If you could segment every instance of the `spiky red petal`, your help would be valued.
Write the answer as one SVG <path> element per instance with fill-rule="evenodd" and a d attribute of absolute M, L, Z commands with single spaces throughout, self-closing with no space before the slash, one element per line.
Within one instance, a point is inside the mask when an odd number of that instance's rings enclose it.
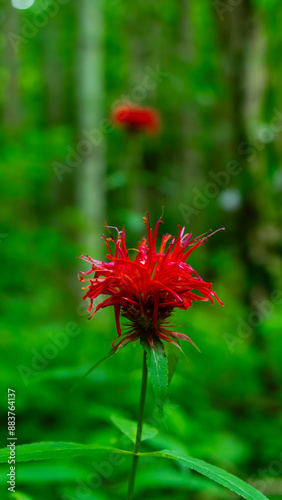
<path fill-rule="evenodd" d="M 159 251 L 157 248 L 157 237 L 159 225 L 163 222 L 159 219 L 154 230 L 151 228 L 149 216 L 144 218 L 147 233 L 147 241 L 144 237 L 140 243 L 134 260 L 130 259 L 126 245 L 124 227 L 115 240 L 113 236 L 104 239 L 108 252 L 108 262 L 98 261 L 88 256 L 81 256 L 82 259 L 91 262 L 91 270 L 79 274 L 79 279 L 84 282 L 90 281 L 83 299 L 90 298 L 89 313 L 92 309 L 93 300 L 101 295 L 109 295 L 95 309 L 91 317 L 100 309 L 109 306 L 114 306 L 116 325 L 118 335 L 114 342 L 122 336 L 120 321 L 120 315 L 129 320 L 129 332 L 115 345 L 119 348 L 129 342 L 138 338 L 146 338 L 150 346 L 154 346 L 153 337 L 176 344 L 175 340 L 183 339 L 195 345 L 191 339 L 184 334 L 169 330 L 166 326 L 166 321 L 175 308 L 184 309 L 191 307 L 193 302 L 198 301 L 216 300 L 223 305 L 213 290 L 211 283 L 203 281 L 198 274 L 186 261 L 193 251 L 205 242 L 209 236 L 199 237 L 192 240 L 192 233 L 184 234 L 186 229 L 179 226 L 178 238 L 172 237 L 167 234 L 163 236 Z M 110 243 L 114 244 L 114 251 L 112 251 Z M 94 272 L 93 278 L 87 277 Z"/>

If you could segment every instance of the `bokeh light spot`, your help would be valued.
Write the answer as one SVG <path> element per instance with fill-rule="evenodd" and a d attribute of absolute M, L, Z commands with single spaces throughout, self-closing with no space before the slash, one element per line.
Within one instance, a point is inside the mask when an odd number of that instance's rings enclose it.
<path fill-rule="evenodd" d="M 223 190 L 220 194 L 218 200 L 218 202 L 221 208 L 226 211 L 231 212 L 238 210 L 240 208 L 242 201 L 242 196 L 239 190 L 234 188 L 230 188 Z"/>
<path fill-rule="evenodd" d="M 30 8 L 34 3 L 35 0 L 11 0 L 11 2 L 13 6 L 14 7 L 22 10 Z"/>

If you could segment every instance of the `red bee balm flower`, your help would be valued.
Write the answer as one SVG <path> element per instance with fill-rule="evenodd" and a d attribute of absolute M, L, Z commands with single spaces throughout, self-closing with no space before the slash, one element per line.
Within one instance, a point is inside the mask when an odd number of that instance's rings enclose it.
<path fill-rule="evenodd" d="M 116 107 L 113 112 L 112 115 L 113 122 L 118 126 L 123 127 L 132 132 L 137 132 L 158 133 L 160 128 L 160 123 L 159 116 L 156 111 L 151 108 L 132 105 L 133 104 L 123 104 Z"/>
<path fill-rule="evenodd" d="M 83 299 L 90 298 L 89 313 L 92 308 L 94 299 L 100 295 L 110 296 L 101 302 L 92 313 L 91 318 L 99 309 L 109 306 L 114 306 L 116 325 L 118 335 L 113 344 L 122 336 L 122 338 L 114 347 L 118 350 L 129 342 L 137 339 L 146 340 L 154 349 L 154 339 L 165 340 L 178 346 L 178 339 L 185 339 L 194 345 L 191 339 L 185 334 L 176 332 L 168 328 L 167 320 L 175 308 L 188 309 L 194 301 L 216 300 L 223 305 L 212 289 L 212 284 L 202 280 L 196 272 L 186 261 L 192 252 L 206 241 L 208 237 L 198 237 L 192 240 L 192 233 L 184 234 L 185 228 L 179 226 L 179 233 L 177 238 L 167 234 L 163 236 L 159 250 L 155 249 L 159 225 L 162 221 L 158 220 L 154 232 L 150 226 L 149 216 L 143 218 L 149 239 L 144 238 L 139 243 L 137 253 L 134 260 L 130 260 L 125 241 L 125 231 L 118 232 L 117 239 L 104 237 L 108 253 L 109 262 L 97 261 L 88 256 L 80 256 L 83 260 L 91 262 L 92 267 L 88 272 L 80 273 L 80 280 L 84 282 L 89 281 L 89 285 L 84 288 L 88 290 Z M 128 320 L 127 331 L 122 335 L 120 323 L 120 315 Z M 114 245 L 114 253 L 109 245 L 111 241 Z M 95 277 L 87 278 L 92 272 Z"/>

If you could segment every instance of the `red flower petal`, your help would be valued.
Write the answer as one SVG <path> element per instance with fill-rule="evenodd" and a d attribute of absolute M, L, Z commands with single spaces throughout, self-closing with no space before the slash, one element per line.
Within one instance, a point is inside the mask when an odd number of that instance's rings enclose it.
<path fill-rule="evenodd" d="M 203 280 L 198 274 L 186 261 L 193 251 L 205 242 L 209 236 L 201 237 L 191 240 L 193 234 L 184 234 L 186 229 L 179 226 L 178 238 L 171 238 L 170 234 L 163 236 L 159 251 L 157 248 L 157 237 L 159 226 L 162 221 L 158 221 L 153 232 L 148 213 L 144 219 L 147 232 L 147 242 L 144 237 L 139 243 L 135 259 L 130 260 L 125 240 L 125 230 L 119 233 L 116 240 L 113 236 L 104 239 L 108 252 L 108 262 L 94 260 L 90 257 L 81 256 L 82 260 L 90 261 L 91 269 L 84 273 L 79 273 L 79 280 L 88 281 L 89 285 L 85 287 L 87 291 L 83 299 L 90 298 L 90 305 L 88 311 L 92 310 L 94 299 L 101 295 L 109 295 L 95 309 L 91 317 L 100 309 L 109 306 L 114 306 L 117 334 L 117 338 L 124 336 L 116 346 L 120 348 L 130 341 L 145 337 L 153 349 L 155 337 L 179 345 L 173 339 L 183 339 L 194 345 L 191 339 L 184 334 L 169 330 L 166 326 L 167 320 L 175 308 L 188 309 L 193 302 L 210 300 L 212 304 L 216 299 L 222 306 L 223 304 L 212 289 L 212 284 Z M 120 315 L 129 320 L 129 331 L 123 335 L 120 324 Z M 93 278 L 87 277 L 94 272 Z"/>
<path fill-rule="evenodd" d="M 123 104 L 118 106 L 113 110 L 112 117 L 114 124 L 118 126 L 123 127 L 132 132 L 137 132 L 158 133 L 160 130 L 160 121 L 158 113 L 154 109 L 147 107 L 143 107 L 131 104 Z"/>

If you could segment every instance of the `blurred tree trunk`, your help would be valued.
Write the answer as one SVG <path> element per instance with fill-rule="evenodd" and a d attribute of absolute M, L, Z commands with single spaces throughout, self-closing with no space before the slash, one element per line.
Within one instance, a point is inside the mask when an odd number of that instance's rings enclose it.
<path fill-rule="evenodd" d="M 198 157 L 193 150 L 193 145 L 195 142 L 195 134 L 198 124 L 198 118 L 193 108 L 194 107 L 191 101 L 191 91 L 189 87 L 185 85 L 182 105 L 179 111 L 180 115 L 179 125 L 180 129 L 179 132 L 180 138 L 179 149 L 180 153 L 179 168 L 179 175 L 182 185 L 195 185 L 199 176 L 199 170 Z M 189 72 L 192 66 L 194 54 L 193 27 L 191 19 L 191 0 L 181 0 L 179 3 L 179 18 L 180 22 L 178 35 L 177 54 L 181 70 L 183 74 L 183 66 Z"/>
<path fill-rule="evenodd" d="M 216 15 L 218 30 L 220 38 L 225 66 L 225 75 L 230 97 L 230 120 L 232 128 L 231 133 L 231 138 L 230 151 L 232 158 L 236 158 L 242 167 L 243 171 L 240 177 L 240 188 L 243 194 L 243 201 L 241 210 L 238 212 L 235 237 L 241 239 L 242 247 L 241 256 L 246 268 L 246 273 L 251 279 L 249 283 L 253 283 L 254 275 L 249 275 L 253 267 L 253 262 L 250 256 L 250 241 L 249 237 L 256 226 L 259 218 L 259 209 L 253 196 L 254 186 L 256 185 L 252 171 L 245 155 L 240 156 L 240 146 L 243 144 L 248 144 L 248 118 L 245 114 L 249 95 L 249 88 L 253 85 L 252 78 L 247 78 L 247 58 L 248 50 L 251 45 L 253 29 L 253 12 L 251 0 L 247 0 L 237 6 L 232 11 L 225 14 L 224 19 Z M 248 303 L 250 298 L 250 287 L 247 285 L 245 298 Z"/>
<path fill-rule="evenodd" d="M 259 154 L 251 161 L 249 156 L 242 153 L 242 147 L 252 146 L 251 127 L 255 114 L 257 119 L 261 115 L 264 89 L 263 73 L 258 71 L 254 72 L 249 63 L 257 57 L 255 39 L 258 27 L 252 2 L 248 0 L 237 6 L 228 17 L 229 25 L 225 19 L 227 40 L 226 46 L 230 52 L 231 66 L 229 70 L 229 76 L 231 103 L 231 116 L 233 127 L 233 153 L 243 168 L 241 179 L 241 188 L 244 196 L 242 207 L 238 214 L 237 223 L 237 236 L 243 236 L 241 251 L 241 256 L 244 261 L 248 278 L 247 282 L 246 297 L 247 302 L 252 302 L 253 289 L 263 283 L 267 294 L 271 289 L 271 280 L 267 269 L 255 260 L 254 246 L 257 244 L 255 235 L 271 203 L 271 196 L 267 196 L 262 204 L 261 199 L 265 194 L 265 175 L 261 176 Z M 264 144 L 258 140 L 254 146 L 258 152 L 264 148 Z"/>
<path fill-rule="evenodd" d="M 104 23 L 103 0 L 82 0 L 77 4 L 78 24 L 77 75 L 77 99 L 78 137 L 77 152 L 81 158 L 81 162 L 76 170 L 76 187 L 77 201 L 85 222 L 82 237 L 85 248 L 85 253 L 93 253 L 93 248 L 101 247 L 100 238 L 105 217 L 105 173 L 106 169 L 104 136 L 101 130 L 101 120 L 105 119 L 104 98 Z"/>
<path fill-rule="evenodd" d="M 60 41 L 62 36 L 60 28 L 60 17 L 55 16 L 51 23 L 48 23 L 45 29 L 45 33 L 46 40 L 44 44 L 43 55 L 43 70 L 45 89 L 45 114 L 46 120 L 49 124 L 62 123 L 64 118 L 65 105 L 64 90 L 65 85 L 64 72 L 65 65 L 62 62 L 62 58 L 60 52 Z"/>
<path fill-rule="evenodd" d="M 133 212 L 133 216 L 140 217 L 149 209 L 148 204 L 148 191 L 144 181 L 146 177 L 145 172 L 143 144 L 142 137 L 138 134 L 127 134 L 127 150 L 125 153 L 125 162 L 128 186 L 128 191 L 127 202 L 129 202 L 129 211 Z M 131 5 L 127 19 L 128 47 L 129 65 L 128 93 L 131 97 L 133 104 L 138 105 L 146 105 L 147 97 L 143 103 L 143 96 L 136 93 L 136 98 L 134 90 L 136 87 L 142 85 L 142 80 L 145 74 L 145 70 L 147 63 L 147 41 L 144 36 L 143 27 L 139 17 L 136 14 L 136 9 L 140 9 L 139 0 L 137 0 Z"/>
<path fill-rule="evenodd" d="M 5 40 L 2 58 L 5 71 L 5 77 L 3 74 L 1 83 L 4 87 L 3 93 L 5 97 L 3 100 L 3 121 L 6 127 L 11 128 L 16 128 L 20 125 L 21 119 L 21 108 L 19 86 L 20 53 L 20 51 L 22 44 L 20 37 L 20 25 L 18 12 L 14 9 L 9 1 L 5 6 L 4 16 L 4 27 L 3 40 Z"/>
<path fill-rule="evenodd" d="M 248 318 L 256 318 L 256 324 L 250 324 L 246 317 L 246 322 L 253 334 L 252 341 L 254 347 L 258 352 L 258 374 L 263 392 L 269 396 L 275 393 L 277 386 L 272 368 L 268 361 L 268 344 L 262 330 L 263 321 L 259 305 L 264 300 L 269 298 L 273 288 L 273 281 L 269 272 L 268 259 L 262 259 L 258 250 L 261 245 L 258 236 L 264 222 L 271 203 L 271 196 L 266 196 L 265 188 L 266 176 L 260 172 L 260 152 L 266 147 L 259 140 L 252 144 L 253 137 L 250 138 L 251 127 L 261 114 L 262 110 L 263 96 L 265 89 L 265 76 L 261 67 L 254 72 L 252 64 L 257 57 L 257 38 L 262 37 L 264 33 L 260 32 L 252 0 L 246 0 L 238 5 L 221 20 L 217 19 L 219 32 L 227 69 L 226 76 L 230 94 L 232 131 L 231 158 L 237 160 L 243 170 L 238 179 L 240 189 L 243 196 L 242 206 L 237 215 L 233 237 L 235 241 L 240 242 L 239 248 L 241 260 L 245 267 L 245 273 L 246 279 L 242 291 L 244 302 L 248 309 Z M 246 148 L 252 146 L 255 153 L 253 160 L 250 154 L 246 154 Z M 259 458 L 258 454 L 253 457 L 255 461 Z M 257 453 L 260 450 L 258 438 Z M 266 61 L 261 61 L 262 67 Z"/>

